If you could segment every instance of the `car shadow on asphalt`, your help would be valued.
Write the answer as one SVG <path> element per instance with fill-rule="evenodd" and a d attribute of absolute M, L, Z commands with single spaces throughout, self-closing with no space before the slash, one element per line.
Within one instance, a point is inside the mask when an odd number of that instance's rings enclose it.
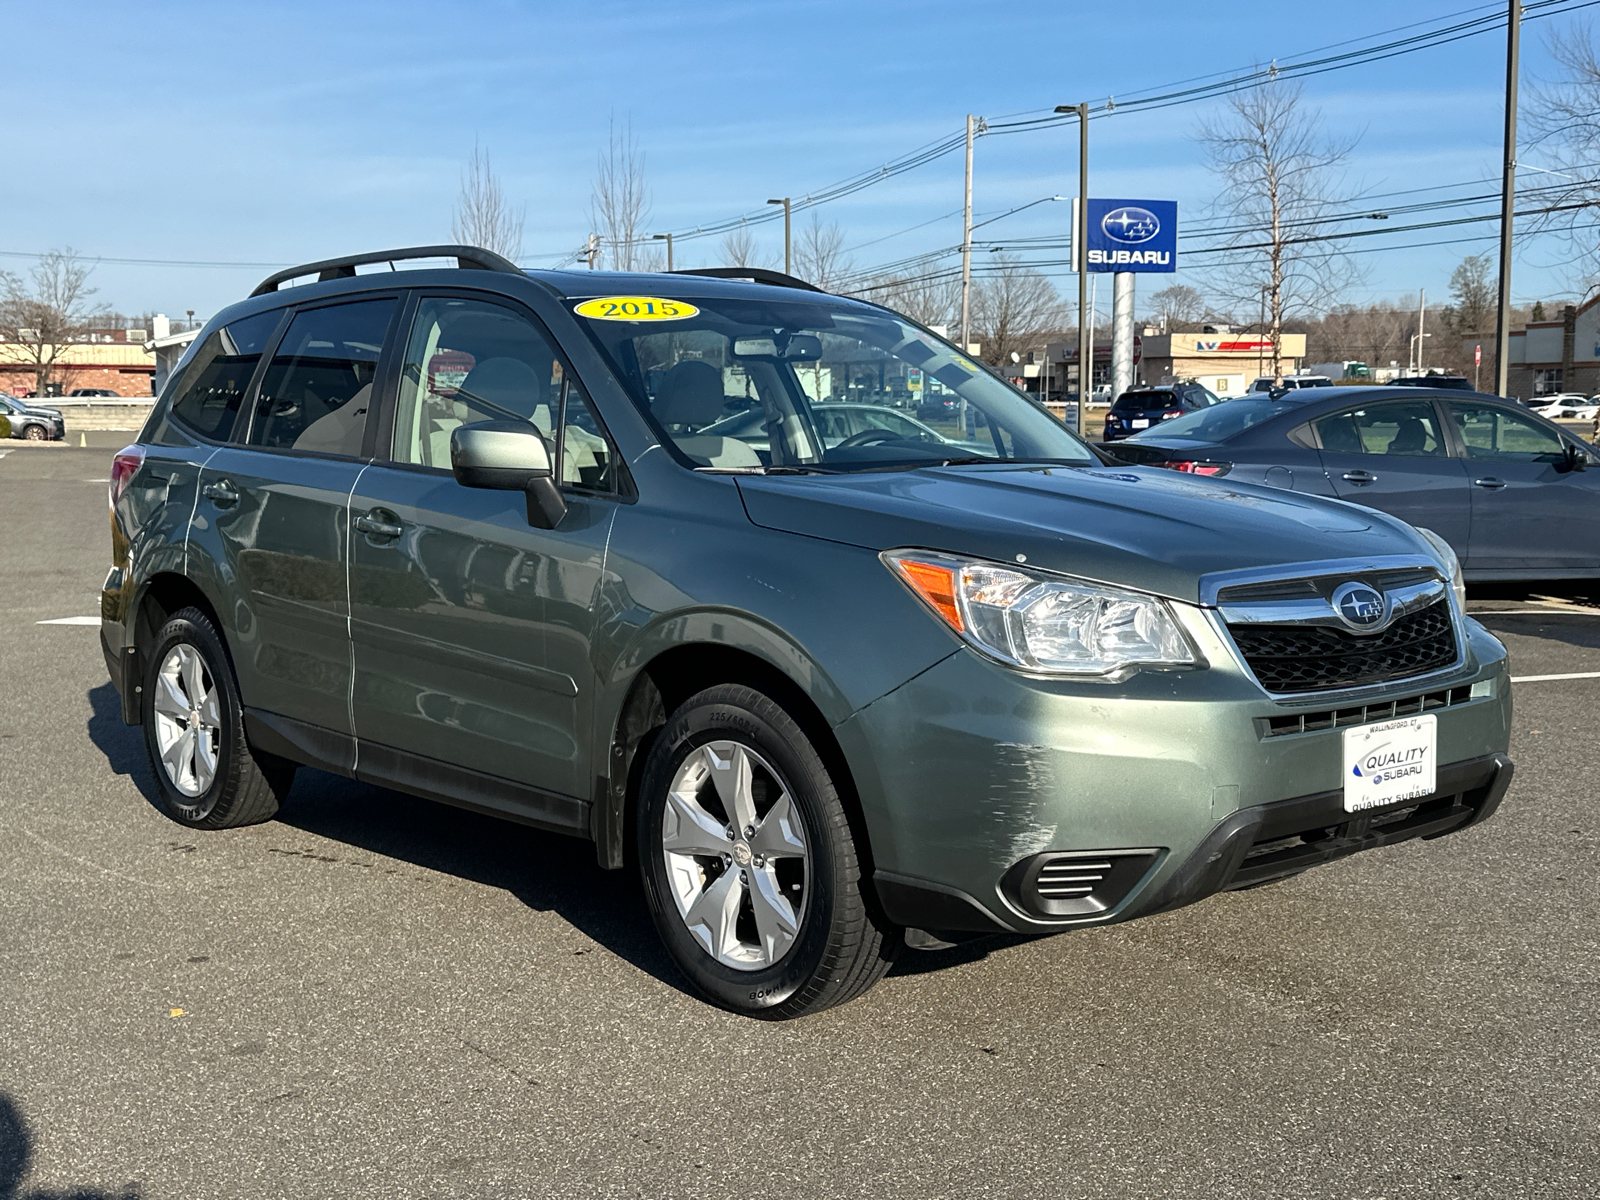
<path fill-rule="evenodd" d="M 1492 609 L 1468 612 L 1492 632 L 1532 637 L 1585 649 L 1600 649 L 1600 580 L 1567 580 L 1469 585 L 1469 600 L 1492 605 Z M 1494 609 L 1520 610 L 1513 613 Z"/>
<path fill-rule="evenodd" d="M 28 1172 L 33 1154 L 33 1136 L 17 1104 L 6 1093 L 0 1092 L 0 1200 L 137 1200 L 139 1193 L 135 1185 L 115 1193 L 93 1188 L 70 1188 L 64 1191 L 22 1190 L 22 1183 Z"/>
<path fill-rule="evenodd" d="M 660 981 L 689 995 L 697 995 L 661 947 L 635 870 L 608 871 L 598 867 L 592 844 L 301 766 L 275 823 L 368 853 L 506 892 L 533 910 L 555 912 L 586 936 Z M 109 682 L 91 690 L 88 733 L 115 773 L 129 778 L 150 806 L 160 808 L 140 729 L 122 723 L 119 697 Z M 890 973 L 899 976 L 921 974 L 977 962 L 995 951 L 1030 940 L 1019 936 L 980 936 L 940 949 L 902 951 Z"/>
<path fill-rule="evenodd" d="M 91 710 L 87 728 L 90 738 L 105 756 L 108 764 L 115 774 L 128 777 L 148 803 L 157 807 L 158 794 L 151 775 L 141 727 L 127 725 L 122 721 L 120 696 L 109 681 L 90 690 L 87 695 Z"/>

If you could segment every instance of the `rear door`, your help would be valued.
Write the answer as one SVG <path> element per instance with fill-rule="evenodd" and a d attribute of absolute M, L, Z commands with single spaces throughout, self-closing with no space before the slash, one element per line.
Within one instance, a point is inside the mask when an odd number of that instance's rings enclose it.
<path fill-rule="evenodd" d="M 354 769 L 350 695 L 352 675 L 346 561 L 348 500 L 362 469 L 363 438 L 381 351 L 398 311 L 398 297 L 386 295 L 296 310 L 263 373 L 238 442 L 212 454 L 203 473 L 195 523 L 214 537 L 235 603 L 224 616 L 245 706 L 284 719 L 313 745 L 331 766 Z"/>
<path fill-rule="evenodd" d="M 1380 401 L 1346 409 L 1314 421 L 1323 468 L 1336 496 L 1383 511 L 1417 526 L 1428 528 L 1441 535 L 1464 560 L 1468 544 L 1472 513 L 1465 463 L 1452 455 L 1435 404 L 1429 399 Z"/>
<path fill-rule="evenodd" d="M 1566 442 L 1556 430 L 1529 416 L 1499 405 L 1450 400 L 1446 404 L 1468 468 L 1472 511 L 1471 537 L 1463 565 L 1470 570 L 1559 573 L 1600 568 L 1600 470 L 1564 470 Z"/>
<path fill-rule="evenodd" d="M 423 295 L 410 318 L 397 396 L 378 459 L 362 476 L 351 507 L 351 590 L 355 671 L 354 712 L 364 778 L 396 783 L 386 772 L 430 770 L 424 759 L 585 801 L 593 783 L 589 730 L 597 680 L 590 647 L 607 537 L 617 504 L 615 455 L 587 399 L 543 325 L 519 306 L 458 294 Z M 465 422 L 524 419 L 544 433 L 560 468 L 569 511 L 555 530 L 531 527 L 523 492 L 463 488 L 450 471 L 450 433 Z M 549 824 L 572 825 L 583 806 L 536 797 L 531 815 Z"/>

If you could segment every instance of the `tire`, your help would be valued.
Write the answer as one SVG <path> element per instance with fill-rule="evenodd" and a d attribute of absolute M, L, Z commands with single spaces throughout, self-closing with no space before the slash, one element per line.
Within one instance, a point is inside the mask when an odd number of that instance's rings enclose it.
<path fill-rule="evenodd" d="M 25 439 L 31 441 L 44 441 L 48 440 L 48 433 L 43 427 L 36 425 L 30 425 L 25 428 L 24 435 Z"/>
<path fill-rule="evenodd" d="M 243 727 L 243 708 L 231 662 L 214 625 L 203 611 L 189 606 L 177 612 L 160 630 L 143 667 L 141 716 L 147 753 L 164 813 L 176 822 L 196 829 L 221 829 L 260 823 L 273 817 L 293 781 L 295 764 L 252 750 Z"/>
<path fill-rule="evenodd" d="M 746 1015 L 779 1019 L 810 1014 L 855 998 L 879 981 L 903 945 L 903 931 L 882 918 L 862 876 L 861 861 L 837 787 L 821 757 L 794 718 L 771 698 L 747 686 L 727 684 L 710 688 L 686 700 L 670 717 L 647 755 L 635 806 L 640 869 L 652 917 L 671 956 L 696 989 L 717 1005 Z M 729 805 L 756 820 L 734 829 Z"/>

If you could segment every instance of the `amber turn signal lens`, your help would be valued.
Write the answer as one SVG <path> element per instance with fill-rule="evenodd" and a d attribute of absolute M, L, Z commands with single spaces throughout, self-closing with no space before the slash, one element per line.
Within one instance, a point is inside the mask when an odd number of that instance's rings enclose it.
<path fill-rule="evenodd" d="M 955 572 L 952 568 L 897 558 L 894 565 L 908 584 L 957 632 L 963 632 L 963 621 L 955 596 Z"/>

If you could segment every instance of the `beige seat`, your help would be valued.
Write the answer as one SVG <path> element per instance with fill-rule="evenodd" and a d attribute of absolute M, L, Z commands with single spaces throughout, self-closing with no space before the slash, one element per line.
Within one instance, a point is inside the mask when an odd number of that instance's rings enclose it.
<path fill-rule="evenodd" d="M 741 439 L 698 435 L 694 432 L 727 417 L 721 371 L 707 362 L 690 360 L 676 365 L 666 374 L 652 408 L 653 413 L 672 435 L 676 445 L 699 464 L 716 467 L 758 467 L 763 464 L 757 452 Z"/>
<path fill-rule="evenodd" d="M 296 450 L 353 455 L 359 454 L 372 387 L 370 383 L 361 387 L 349 401 L 313 422 L 294 441 L 292 448 Z"/>

